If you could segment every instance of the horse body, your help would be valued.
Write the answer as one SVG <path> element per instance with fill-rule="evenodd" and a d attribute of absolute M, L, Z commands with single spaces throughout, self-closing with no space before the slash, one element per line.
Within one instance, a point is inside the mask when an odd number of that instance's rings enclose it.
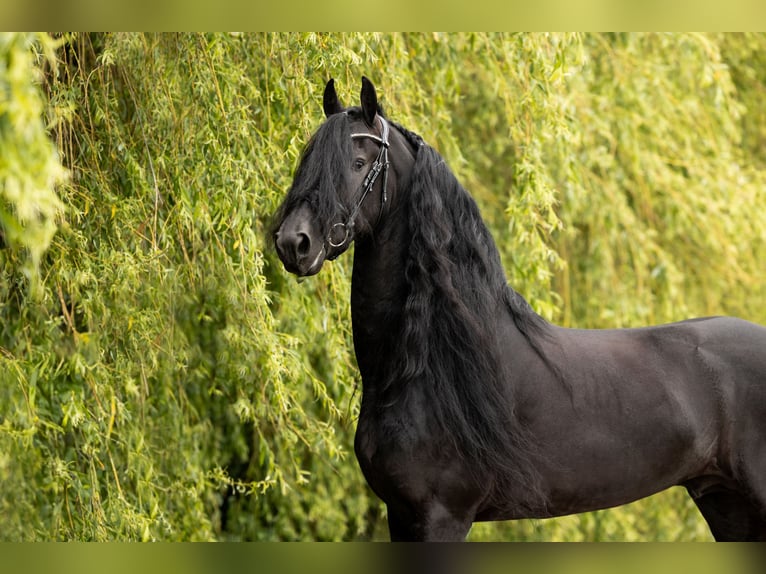
<path fill-rule="evenodd" d="M 345 109 L 339 104 L 331 81 L 325 92 L 325 113 L 349 145 L 342 151 L 350 157 L 342 178 L 306 177 L 316 159 L 307 153 L 291 190 L 276 235 L 277 249 L 287 268 L 301 275 L 317 273 L 325 259 L 337 257 L 355 240 L 351 298 L 354 344 L 363 383 L 355 450 L 362 472 L 375 493 L 386 503 L 392 540 L 463 540 L 473 521 L 559 516 L 621 505 L 676 485 L 685 485 L 718 540 L 766 540 L 766 328 L 734 318 L 710 318 L 636 329 L 594 330 L 568 329 L 545 323 L 506 283 L 496 248 L 473 203 L 433 151 L 397 124 L 389 132 L 371 85 L 364 79 L 361 109 Z M 368 176 L 375 157 L 386 162 L 383 183 Z M 315 206 L 319 192 L 329 194 L 341 210 Z M 310 149 L 327 136 L 319 131 Z M 328 222 L 316 215 L 323 211 L 332 214 Z M 342 227 L 343 242 L 332 234 Z"/>
<path fill-rule="evenodd" d="M 704 476 L 704 488 L 731 487 L 738 476 L 742 476 L 741 455 L 736 446 L 763 441 L 760 436 L 747 435 L 756 429 L 762 433 L 757 412 L 748 413 L 748 399 L 755 405 L 766 405 L 766 388 L 762 374 L 766 372 L 766 358 L 758 351 L 766 346 L 766 329 L 734 319 L 715 318 L 640 329 L 593 331 L 555 329 L 555 344 L 565 367 L 570 392 L 557 391 L 557 382 L 542 376 L 542 389 L 529 379 L 515 382 L 526 396 L 520 405 L 546 457 L 542 462 L 551 516 L 617 506 L 679 484 L 693 486 Z M 751 330 L 751 349 L 742 349 L 742 331 Z"/>

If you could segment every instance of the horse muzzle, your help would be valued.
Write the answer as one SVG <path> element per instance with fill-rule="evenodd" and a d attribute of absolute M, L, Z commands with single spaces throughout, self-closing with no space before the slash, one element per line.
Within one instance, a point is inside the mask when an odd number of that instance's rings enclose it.
<path fill-rule="evenodd" d="M 275 235 L 275 246 L 279 257 L 287 271 L 299 276 L 310 276 L 319 272 L 327 256 L 323 240 L 314 230 L 310 218 L 303 212 L 306 208 L 300 208 L 284 220 Z"/>

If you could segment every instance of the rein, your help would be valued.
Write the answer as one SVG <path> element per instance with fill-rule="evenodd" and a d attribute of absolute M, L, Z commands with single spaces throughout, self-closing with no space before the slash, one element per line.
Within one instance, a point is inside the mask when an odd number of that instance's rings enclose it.
<path fill-rule="evenodd" d="M 378 219 L 382 216 L 383 208 L 387 200 L 387 180 L 389 163 L 388 159 L 389 137 L 389 124 L 382 116 L 378 116 L 382 127 L 380 137 L 367 133 L 353 133 L 349 136 L 353 139 L 368 138 L 380 144 L 380 150 L 370 170 L 367 174 L 361 186 L 361 195 L 345 222 L 338 222 L 331 227 L 327 239 L 329 245 L 334 248 L 342 247 L 349 239 L 353 230 L 355 220 L 364 201 L 376 182 L 382 171 L 383 175 L 383 182 L 381 196 L 381 204 Z M 332 241 L 335 228 L 342 228 L 344 235 L 340 242 Z"/>

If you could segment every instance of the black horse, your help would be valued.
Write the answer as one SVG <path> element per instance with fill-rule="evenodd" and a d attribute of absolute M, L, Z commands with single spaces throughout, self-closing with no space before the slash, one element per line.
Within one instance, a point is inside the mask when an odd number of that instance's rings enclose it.
<path fill-rule="evenodd" d="M 324 91 L 325 120 L 306 147 L 288 194 L 276 216 L 275 246 L 286 269 L 302 277 L 319 272 L 325 260 L 337 258 L 355 241 L 351 297 L 354 345 L 364 387 L 354 449 L 362 470 L 373 491 L 386 503 L 392 540 L 463 540 L 474 521 L 552 517 L 621 505 L 679 484 L 686 487 L 718 540 L 766 540 L 766 328 L 736 318 L 708 318 L 638 329 L 606 330 L 565 329 L 548 323 L 508 286 L 495 245 L 474 202 L 438 154 L 417 135 L 384 117 L 371 81 L 362 78 L 361 106 L 343 108 L 331 79 Z"/>

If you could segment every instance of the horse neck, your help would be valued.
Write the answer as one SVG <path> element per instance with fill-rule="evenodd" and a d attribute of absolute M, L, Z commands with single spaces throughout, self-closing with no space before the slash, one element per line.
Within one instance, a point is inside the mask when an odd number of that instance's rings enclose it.
<path fill-rule="evenodd" d="M 409 175 L 415 160 L 415 151 L 396 127 L 391 128 L 391 174 L 387 207 L 378 227 L 370 236 L 357 238 L 355 244 L 351 298 L 351 306 L 355 349 L 360 370 L 366 385 L 378 374 L 383 358 L 393 353 L 392 345 L 395 338 L 395 329 L 399 329 L 407 291 L 404 272 L 408 246 L 408 229 L 405 190 L 409 182 Z"/>
<path fill-rule="evenodd" d="M 354 342 L 358 364 L 365 384 L 369 385 L 379 371 L 383 357 L 392 353 L 384 351 L 393 343 L 395 331 L 400 325 L 406 294 L 404 263 L 406 255 L 406 221 L 402 216 L 390 222 L 374 238 L 357 239 L 355 246 L 351 295 L 351 306 Z"/>

